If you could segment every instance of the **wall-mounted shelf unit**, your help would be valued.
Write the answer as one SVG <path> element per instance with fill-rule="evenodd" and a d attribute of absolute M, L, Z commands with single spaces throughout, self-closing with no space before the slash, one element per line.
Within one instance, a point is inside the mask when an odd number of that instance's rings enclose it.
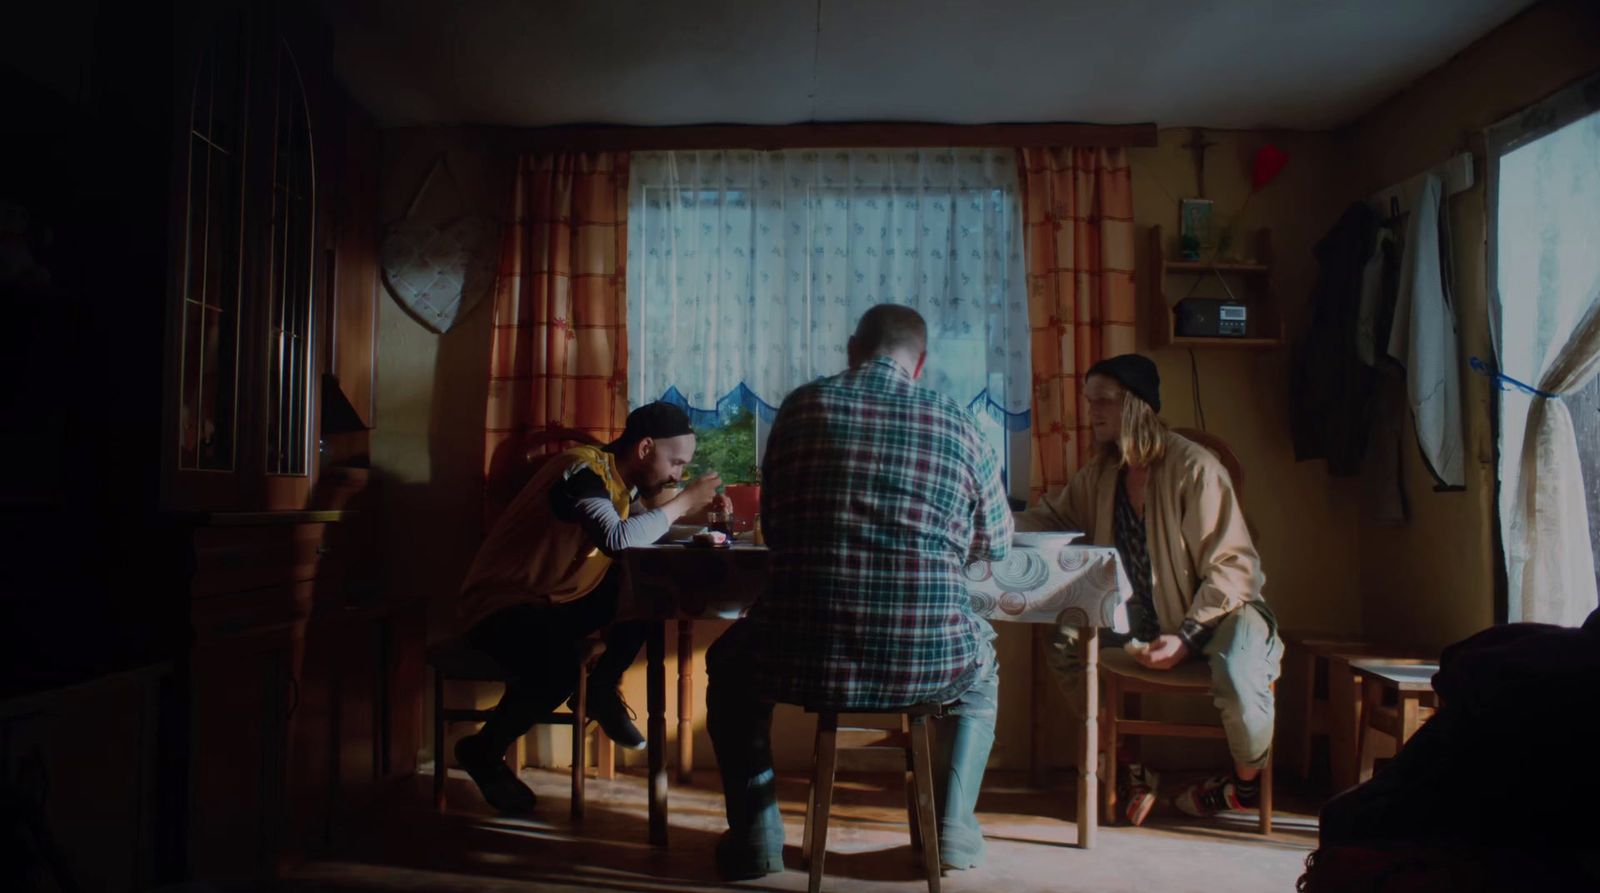
<path fill-rule="evenodd" d="M 1161 226 L 1152 226 L 1149 231 L 1150 292 L 1154 313 L 1153 343 L 1155 347 L 1227 348 L 1265 350 L 1283 345 L 1282 319 L 1270 289 L 1272 255 L 1269 230 L 1261 229 L 1255 234 L 1255 261 L 1191 261 L 1170 259 Z M 1185 297 L 1206 298 L 1228 298 L 1230 290 L 1232 299 L 1249 307 L 1245 336 L 1184 336 L 1177 333 L 1174 306 Z"/>

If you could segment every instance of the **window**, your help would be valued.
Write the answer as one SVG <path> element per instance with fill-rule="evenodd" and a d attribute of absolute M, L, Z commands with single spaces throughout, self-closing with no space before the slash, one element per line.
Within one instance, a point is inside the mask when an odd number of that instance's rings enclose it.
<path fill-rule="evenodd" d="M 1500 393 L 1500 516 L 1507 561 L 1509 619 L 1577 625 L 1595 607 L 1600 580 L 1594 576 L 1600 557 L 1600 387 L 1592 376 L 1600 358 L 1600 259 L 1600 113 L 1600 78 L 1563 92 L 1490 131 L 1492 327 L 1501 371 L 1510 385 Z M 1571 434 L 1548 402 L 1534 391 L 1559 392 L 1572 421 Z M 1526 449 L 1529 435 L 1539 434 L 1538 450 Z"/>
<path fill-rule="evenodd" d="M 630 395 L 635 403 L 664 398 L 688 407 L 701 435 L 702 449 L 754 449 L 757 455 L 729 454 L 736 467 L 757 464 L 764 434 L 784 396 L 795 387 L 846 368 L 846 342 L 862 312 L 877 303 L 900 303 L 916 308 L 929 323 L 931 344 L 923 383 L 954 398 L 979 416 L 1015 487 L 1026 488 L 1026 431 L 1032 390 L 1016 157 L 1010 150 L 898 149 L 894 150 L 723 151 L 635 153 L 631 160 L 628 264 Z"/>

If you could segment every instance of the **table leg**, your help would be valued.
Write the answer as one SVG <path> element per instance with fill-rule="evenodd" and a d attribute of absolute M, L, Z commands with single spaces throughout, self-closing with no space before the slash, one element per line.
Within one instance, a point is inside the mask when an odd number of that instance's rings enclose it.
<path fill-rule="evenodd" d="M 665 764 L 666 719 L 664 714 L 665 702 L 665 621 L 652 621 L 647 639 L 647 732 L 648 754 L 648 837 L 650 845 L 663 847 L 667 845 L 667 807 L 668 779 Z"/>
<path fill-rule="evenodd" d="M 1328 714 L 1328 732 L 1331 782 L 1335 792 L 1346 790 L 1356 783 L 1360 756 L 1358 749 L 1360 731 L 1362 724 L 1360 685 L 1359 676 L 1352 669 L 1347 659 L 1332 655 L 1327 662 L 1329 699 Z"/>
<path fill-rule="evenodd" d="M 1312 745 L 1314 718 L 1316 711 L 1315 679 L 1318 657 L 1308 649 L 1301 647 L 1292 652 L 1290 659 L 1295 663 L 1301 676 L 1300 709 L 1304 711 L 1299 718 L 1299 726 L 1295 729 L 1292 760 L 1299 778 L 1305 781 L 1311 777 L 1312 767 Z"/>
<path fill-rule="evenodd" d="M 1030 627 L 1030 688 L 1032 708 L 1029 759 L 1029 776 L 1031 787 L 1044 788 L 1045 773 L 1044 756 L 1046 749 L 1046 729 L 1048 672 L 1040 672 L 1044 659 L 1043 633 L 1048 632 L 1049 628 L 1039 623 Z"/>
<path fill-rule="evenodd" d="M 678 669 L 678 756 L 677 779 L 682 784 L 692 784 L 693 766 L 693 686 L 694 650 L 693 621 L 689 619 L 678 619 L 677 661 Z"/>
<path fill-rule="evenodd" d="M 1097 629 L 1084 628 L 1079 631 L 1079 645 L 1085 685 L 1080 774 L 1078 789 L 1078 838 L 1080 848 L 1087 849 L 1094 846 L 1098 822 L 1098 812 L 1096 808 L 1098 789 L 1098 715 L 1099 707 L 1098 662 L 1099 651 Z"/>

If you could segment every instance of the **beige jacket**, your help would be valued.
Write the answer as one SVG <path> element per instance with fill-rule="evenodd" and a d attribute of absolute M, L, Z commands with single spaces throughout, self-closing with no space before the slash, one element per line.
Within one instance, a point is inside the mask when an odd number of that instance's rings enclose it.
<path fill-rule="evenodd" d="M 1145 518 L 1153 578 L 1153 598 L 1162 633 L 1175 634 L 1186 617 L 1211 628 L 1229 613 L 1251 600 L 1260 600 L 1265 577 L 1227 470 L 1209 450 L 1169 431 L 1165 456 L 1151 467 L 1146 493 Z M 1099 456 L 1077 472 L 1067 486 L 1016 517 L 1018 531 L 1080 530 L 1087 533 L 1087 543 L 1114 547 L 1114 502 L 1118 480 L 1118 466 Z"/>

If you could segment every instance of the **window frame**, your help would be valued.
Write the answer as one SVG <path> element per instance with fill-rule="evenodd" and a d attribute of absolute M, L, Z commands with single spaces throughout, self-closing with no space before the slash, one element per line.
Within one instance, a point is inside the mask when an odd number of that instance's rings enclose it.
<path fill-rule="evenodd" d="M 1501 161 L 1509 154 L 1593 114 L 1600 114 L 1600 73 L 1588 75 L 1485 129 L 1485 247 L 1486 307 L 1491 350 L 1497 362 L 1502 355 L 1501 324 L 1503 303 L 1499 288 L 1499 194 L 1501 183 Z M 1497 624 L 1523 619 L 1524 609 L 1520 599 L 1513 596 L 1507 577 L 1507 557 L 1502 530 L 1505 522 L 1502 511 L 1503 492 L 1501 476 L 1504 411 L 1503 389 L 1497 389 L 1490 400 L 1490 429 L 1493 451 L 1494 482 L 1492 502 L 1496 612 Z M 1592 514 L 1590 520 L 1591 546 L 1600 545 L 1600 532 Z M 1597 576 L 1600 576 L 1600 548 L 1596 551 Z"/>

